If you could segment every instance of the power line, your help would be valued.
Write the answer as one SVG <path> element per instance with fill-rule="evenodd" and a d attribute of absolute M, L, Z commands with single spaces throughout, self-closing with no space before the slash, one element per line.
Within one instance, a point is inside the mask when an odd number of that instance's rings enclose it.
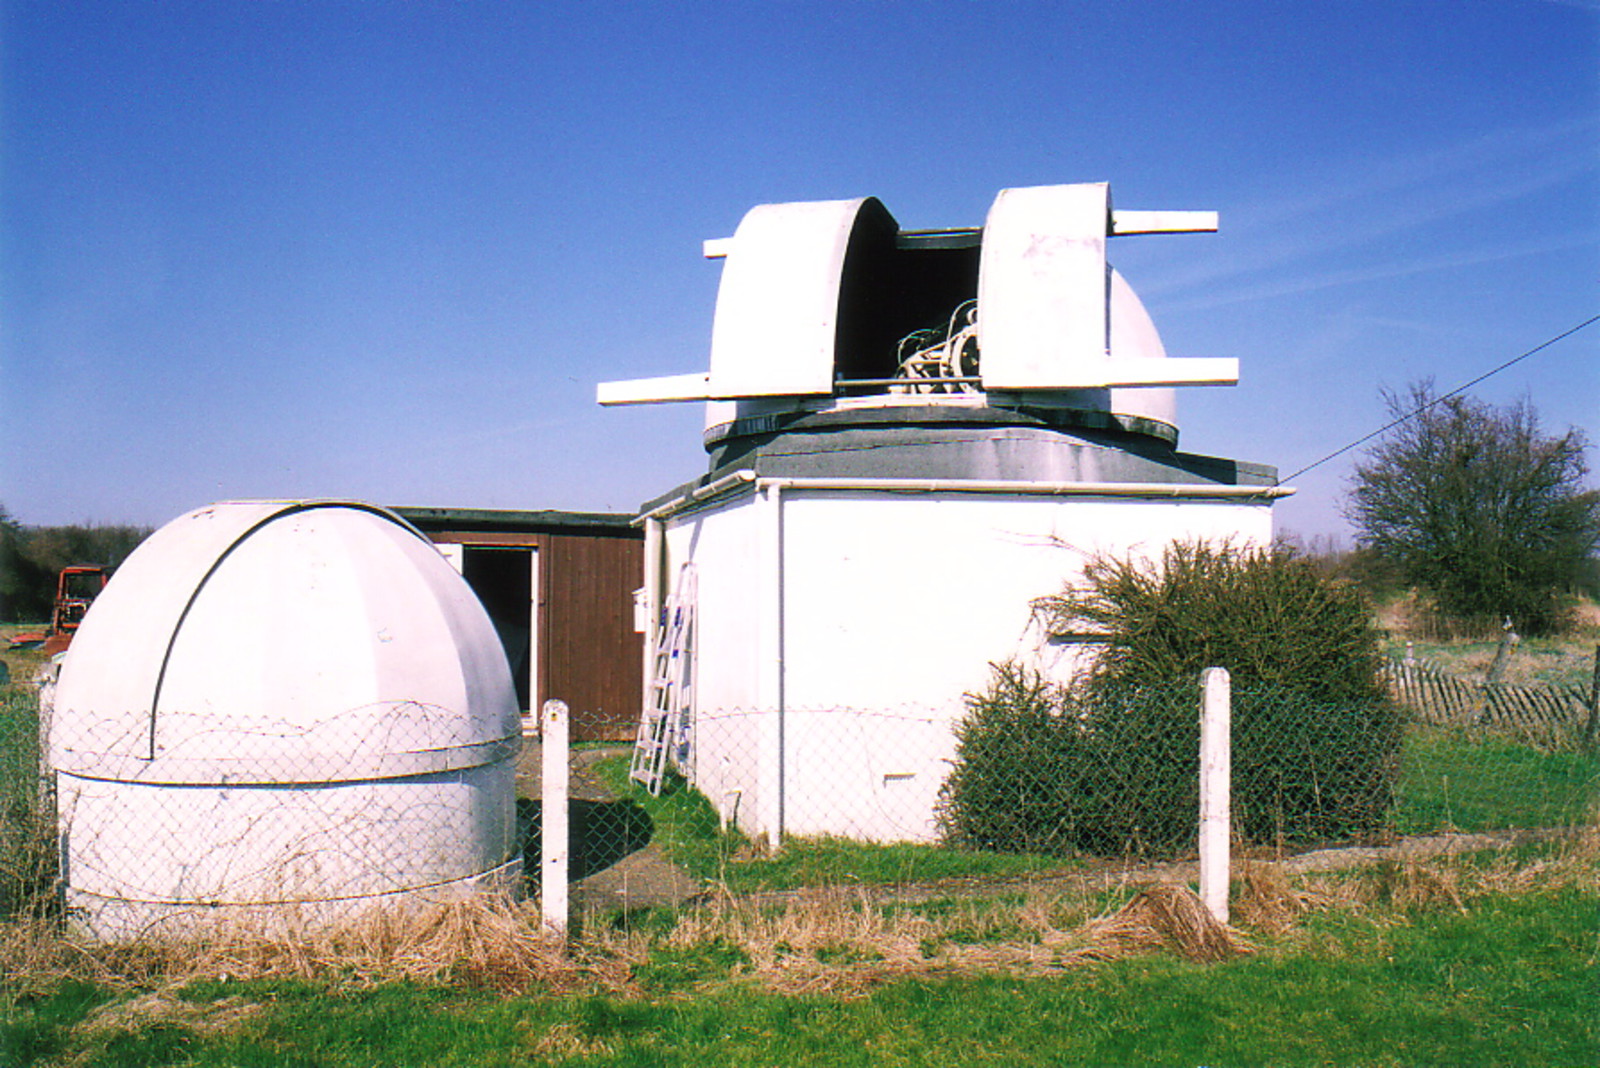
<path fill-rule="evenodd" d="M 1403 415 L 1381 428 L 1326 455 L 1280 480 L 1280 484 L 1293 479 L 1361 445 L 1440 403 L 1465 391 L 1475 385 L 1595 323 L 1600 320 L 1599 313 L 1569 329 L 1551 338 L 1454 389 Z"/>

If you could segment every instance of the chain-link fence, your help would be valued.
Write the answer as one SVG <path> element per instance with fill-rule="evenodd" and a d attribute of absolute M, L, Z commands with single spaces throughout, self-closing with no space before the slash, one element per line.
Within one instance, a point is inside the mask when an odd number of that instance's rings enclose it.
<path fill-rule="evenodd" d="M 625 741 L 572 746 L 569 855 L 574 905 L 580 910 L 627 910 L 684 903 L 710 891 L 757 894 L 806 887 L 920 887 L 946 895 L 999 881 L 1042 880 L 1077 871 L 1122 871 L 1194 857 L 1198 806 L 1199 685 L 1139 691 L 1091 701 L 1034 689 L 1020 676 L 982 698 L 943 708 L 699 709 L 674 737 L 659 794 L 629 776 L 637 746 Z M 541 741 L 482 737 L 418 708 L 386 708 L 309 728 L 263 723 L 246 737 L 191 732 L 163 765 L 93 738 L 94 767 L 70 756 L 91 751 L 87 740 L 57 740 L 56 776 L 41 775 L 37 689 L 17 682 L 0 690 L 0 905 L 8 918 L 49 912 L 120 937 L 232 906 L 293 905 L 308 917 L 493 885 L 538 893 Z M 1550 744 L 1485 718 L 1446 723 L 1399 703 L 1340 708 L 1279 691 L 1235 687 L 1233 698 L 1233 833 L 1236 850 L 1270 856 L 1335 846 L 1384 844 L 1405 835 L 1562 830 L 1595 821 L 1600 765 L 1592 748 Z M 336 766 L 290 761 L 309 730 L 342 755 Z"/>
<path fill-rule="evenodd" d="M 36 691 L 31 685 L 15 682 L 0 687 L 0 919 L 33 918 L 50 909 L 57 877 L 55 812 L 41 773 Z"/>
<path fill-rule="evenodd" d="M 590 876 L 608 891 L 574 898 L 581 904 L 634 906 L 659 902 L 651 885 L 715 887 L 741 892 L 785 891 L 804 886 L 956 886 L 993 880 L 1043 879 L 1081 870 L 1131 870 L 1195 857 L 1199 799 L 1199 686 L 1191 684 L 1078 699 L 1016 673 L 981 697 L 951 708 L 700 710 L 672 736 L 670 768 L 658 796 L 627 774 L 636 748 L 623 744 L 576 752 L 597 802 L 627 809 L 637 855 L 631 868 Z M 1508 722 L 1444 723 L 1404 701 L 1333 704 L 1279 688 L 1234 687 L 1232 712 L 1232 835 L 1237 852 L 1269 857 L 1337 847 L 1393 844 L 1406 836 L 1560 831 L 1594 823 L 1600 790 L 1600 758 L 1583 746 L 1549 744 Z M 1562 721 L 1567 737 L 1579 737 L 1587 711 L 1574 705 Z M 575 852 L 623 853 L 619 843 L 574 842 Z"/>

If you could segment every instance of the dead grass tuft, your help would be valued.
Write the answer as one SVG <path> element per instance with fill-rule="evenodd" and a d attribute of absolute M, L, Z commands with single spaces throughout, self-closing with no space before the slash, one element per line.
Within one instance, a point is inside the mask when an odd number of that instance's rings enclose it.
<path fill-rule="evenodd" d="M 1253 948 L 1240 932 L 1217 921 L 1194 892 L 1181 885 L 1161 884 L 1142 891 L 1113 915 L 1095 920 L 1086 925 L 1087 945 L 1075 953 L 1074 957 L 1087 960 L 1112 960 L 1165 948 L 1195 962 L 1212 962 L 1251 952 Z"/>
<path fill-rule="evenodd" d="M 609 1055 L 613 1053 L 612 1047 L 601 1040 L 585 1036 L 575 1024 L 561 1023 L 552 1026 L 537 1034 L 531 1033 L 531 1029 L 525 1029 L 525 1041 L 530 1053 L 538 1057 L 540 1064 L 555 1059 L 564 1060 Z"/>
<path fill-rule="evenodd" d="M 87 1035 L 137 1031 L 154 1024 L 165 1023 L 204 1033 L 229 1033 L 262 1010 L 261 1004 L 241 998 L 229 998 L 201 1003 L 182 1000 L 165 991 L 156 991 L 107 1005 L 92 1012 L 81 1026 Z"/>
<path fill-rule="evenodd" d="M 1295 885 L 1279 865 L 1263 862 L 1245 862 L 1241 867 L 1239 882 L 1230 907 L 1231 918 L 1238 924 L 1269 934 L 1280 934 L 1288 930 L 1300 917 L 1313 910 L 1331 907 L 1340 899 L 1335 895 L 1312 885 Z"/>
<path fill-rule="evenodd" d="M 923 916 L 907 913 L 890 913 L 849 891 L 835 890 L 800 896 L 775 911 L 721 897 L 708 907 L 683 915 L 664 940 L 668 948 L 685 949 L 716 942 L 735 946 L 749 959 L 752 972 L 788 989 L 814 989 L 826 984 L 832 990 L 835 977 L 849 985 L 849 972 L 917 965 L 922 961 L 921 942 L 936 931 L 934 923 Z"/>
<path fill-rule="evenodd" d="M 111 1048 L 121 1037 L 150 1033 L 151 1028 L 166 1027 L 186 1034 L 221 1035 L 234 1033 L 262 1011 L 263 1005 L 240 998 L 229 998 L 204 1003 L 188 1002 L 165 991 L 155 991 L 103 1006 L 93 1011 L 73 1032 L 70 1051 L 49 1063 L 62 1068 L 77 1068 L 98 1064 L 129 1062 L 126 1053 L 113 1053 Z M 153 1063 L 141 1059 L 138 1063 Z"/>
<path fill-rule="evenodd" d="M 1563 867 L 1570 870 L 1574 884 L 1580 889 L 1591 891 L 1600 891 L 1600 818 L 1579 829 L 1567 839 L 1558 853 L 1558 858 Z"/>
<path fill-rule="evenodd" d="M 1438 855 L 1425 860 L 1390 860 L 1368 867 L 1303 877 L 1297 885 L 1300 892 L 1317 896 L 1317 908 L 1341 907 L 1357 910 L 1390 909 L 1402 912 L 1445 908 L 1465 914 L 1475 900 L 1491 895 L 1517 895 L 1574 888 L 1589 893 L 1600 892 L 1600 828 L 1588 827 L 1558 843 L 1556 847 L 1531 855 L 1513 850 Z"/>

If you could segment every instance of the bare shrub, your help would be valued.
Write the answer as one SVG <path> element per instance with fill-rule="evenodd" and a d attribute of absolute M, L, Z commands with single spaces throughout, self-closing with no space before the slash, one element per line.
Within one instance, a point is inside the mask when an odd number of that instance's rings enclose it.
<path fill-rule="evenodd" d="M 1509 616 L 1522 633 L 1541 634 L 1560 629 L 1568 620 L 1572 597 L 1600 540 L 1600 491 L 1585 487 L 1587 441 L 1577 428 L 1558 436 L 1542 435 L 1536 410 L 1526 401 L 1500 408 L 1463 396 L 1437 397 L 1430 382 L 1413 383 L 1406 394 L 1384 393 L 1391 414 L 1402 420 L 1354 469 L 1347 509 L 1359 542 L 1393 565 L 1405 582 L 1430 592 L 1443 616 L 1467 633 L 1493 627 Z"/>

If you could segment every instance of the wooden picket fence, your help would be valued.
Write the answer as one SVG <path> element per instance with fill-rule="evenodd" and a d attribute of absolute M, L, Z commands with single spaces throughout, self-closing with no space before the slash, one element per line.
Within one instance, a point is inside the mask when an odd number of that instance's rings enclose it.
<path fill-rule="evenodd" d="M 1388 660 L 1385 673 L 1396 700 L 1416 713 L 1424 723 L 1479 729 L 1505 735 L 1543 748 L 1572 749 L 1592 746 L 1596 714 L 1591 704 L 1592 693 L 1583 687 L 1554 685 L 1519 686 L 1459 677 L 1426 660 Z"/>

